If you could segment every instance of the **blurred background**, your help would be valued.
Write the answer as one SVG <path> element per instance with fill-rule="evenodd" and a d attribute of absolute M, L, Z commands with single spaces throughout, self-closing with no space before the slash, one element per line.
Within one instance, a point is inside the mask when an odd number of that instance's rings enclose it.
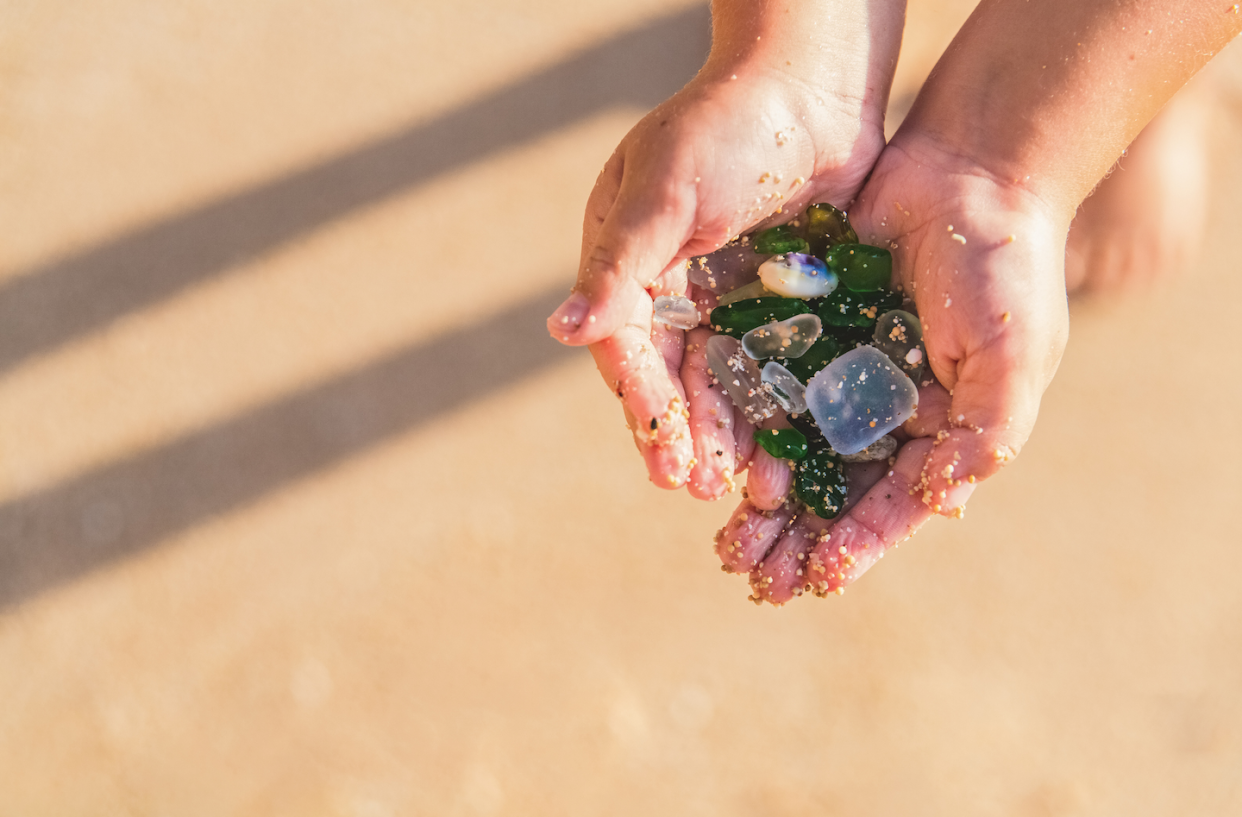
<path fill-rule="evenodd" d="M 573 280 L 582 207 L 599 167 L 632 123 L 691 76 L 707 51 L 709 18 L 702 3 L 460 0 L 455 3 L 104 0 L 92 3 L 4 0 L 0 8 L 0 813 L 30 815 L 921 815 L 1238 814 L 1242 809 L 1242 549 L 1235 519 L 1239 505 L 1235 315 L 1218 326 L 1207 310 L 1242 297 L 1237 229 L 1242 163 L 1219 143 L 1209 239 L 1194 274 L 1124 298 L 1074 303 L 1071 345 L 1024 457 L 976 495 L 963 522 L 936 521 L 842 597 L 756 609 L 741 578 L 720 574 L 710 539 L 731 508 L 653 489 L 587 353 L 549 342 L 542 322 Z M 892 108 L 898 117 L 971 6 L 960 0 L 913 0 Z M 1242 105 L 1226 94 L 1213 127 L 1222 141 L 1239 123 Z"/>

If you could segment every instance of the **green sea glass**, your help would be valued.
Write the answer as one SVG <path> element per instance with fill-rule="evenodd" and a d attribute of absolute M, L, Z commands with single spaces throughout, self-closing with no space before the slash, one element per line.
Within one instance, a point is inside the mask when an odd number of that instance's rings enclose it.
<path fill-rule="evenodd" d="M 825 519 L 832 519 L 840 514 L 844 506 L 847 494 L 846 477 L 840 460 L 808 416 L 795 417 L 790 416 L 791 425 L 803 432 L 807 440 L 808 450 L 806 456 L 798 461 L 794 477 L 794 488 L 796 496 L 816 515 Z"/>
<path fill-rule="evenodd" d="M 788 359 L 783 362 L 786 369 L 804 384 L 843 351 L 840 343 L 835 337 L 824 335 L 819 338 L 803 355 L 795 359 Z"/>
<path fill-rule="evenodd" d="M 756 252 L 764 254 L 808 253 L 809 245 L 805 239 L 795 233 L 794 229 L 789 224 L 774 227 L 759 233 L 752 242 Z"/>
<path fill-rule="evenodd" d="M 807 454 L 808 448 L 806 437 L 801 432 L 794 428 L 785 429 L 755 429 L 754 438 L 759 445 L 773 457 L 797 461 L 802 459 Z"/>
<path fill-rule="evenodd" d="M 832 327 L 832 334 L 838 340 L 842 354 L 862 345 L 870 345 L 872 341 L 872 327 L 846 326 L 848 327 Z"/>
<path fill-rule="evenodd" d="M 899 293 L 882 290 L 867 292 L 855 292 L 839 287 L 831 293 L 818 301 L 817 312 L 827 332 L 829 327 L 843 327 L 852 326 L 869 328 L 874 326 L 878 318 L 887 311 L 900 307 L 903 299 Z"/>
<path fill-rule="evenodd" d="M 813 313 L 812 308 L 803 300 L 773 296 L 736 301 L 725 306 L 716 307 L 712 312 L 710 319 L 711 325 L 717 332 L 739 339 L 747 332 L 775 321 L 785 320 L 800 314 Z"/>
<path fill-rule="evenodd" d="M 718 306 L 724 306 L 733 302 L 761 297 L 781 297 L 766 288 L 761 280 L 757 280 L 720 295 L 718 299 Z"/>
<path fill-rule="evenodd" d="M 892 266 L 891 253 L 885 249 L 862 244 L 852 243 L 833 246 L 825 252 L 825 261 L 830 271 L 836 273 L 841 283 L 847 288 L 855 292 L 868 292 L 887 288 L 891 280 Z"/>
<path fill-rule="evenodd" d="M 812 254 L 822 257 L 829 247 L 844 243 L 858 243 L 858 236 L 849 224 L 846 214 L 826 202 L 810 206 L 804 216 L 806 237 Z"/>

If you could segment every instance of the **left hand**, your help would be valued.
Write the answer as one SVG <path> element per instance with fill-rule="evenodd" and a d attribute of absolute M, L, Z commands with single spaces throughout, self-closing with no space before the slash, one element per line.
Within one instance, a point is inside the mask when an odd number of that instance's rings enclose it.
<path fill-rule="evenodd" d="M 589 344 L 602 377 L 624 404 L 627 421 L 655 485 L 669 489 L 687 485 L 696 498 L 721 498 L 732 485 L 732 478 L 749 460 L 752 428 L 709 391 L 701 340 L 665 326 L 651 320 L 655 296 L 687 294 L 685 260 L 714 251 L 732 237 L 767 223 L 787 219 L 815 200 L 848 201 L 855 195 L 883 146 L 883 116 L 874 94 L 855 99 L 795 81 L 778 69 L 751 66 L 710 68 L 646 117 L 625 138 L 603 170 L 587 204 L 579 276 L 573 295 L 548 319 L 549 332 L 568 345 Z M 707 292 L 703 313 L 715 303 Z M 866 84 L 866 63 L 856 84 Z"/>
<path fill-rule="evenodd" d="M 908 438 L 890 469 L 850 469 L 850 504 L 837 520 L 823 520 L 806 511 L 795 518 L 793 502 L 760 514 L 752 501 L 743 502 L 717 538 L 717 551 L 729 569 L 750 572 L 756 599 L 781 604 L 809 589 L 817 594 L 840 593 L 877 561 L 889 547 L 913 534 L 932 515 L 958 516 L 979 482 L 992 476 L 1017 455 L 1033 429 L 1042 394 L 1056 371 L 1069 332 L 1064 280 L 1064 247 L 1069 218 L 1028 190 L 1000 180 L 927 140 L 900 134 L 884 152 L 849 216 L 863 242 L 893 248 L 896 283 L 916 301 L 933 379 L 924 377 L 917 414 L 902 427 Z"/>

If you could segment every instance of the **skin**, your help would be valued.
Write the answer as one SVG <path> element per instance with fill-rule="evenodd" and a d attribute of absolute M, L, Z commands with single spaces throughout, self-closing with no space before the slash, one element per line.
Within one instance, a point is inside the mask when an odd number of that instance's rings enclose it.
<path fill-rule="evenodd" d="M 915 297 L 923 322 L 929 362 L 939 384 L 922 390 L 919 417 L 904 428 L 914 438 L 901 449 L 895 465 L 852 509 L 826 528 L 830 538 L 808 551 L 806 585 L 788 577 L 786 554 L 807 519 L 798 519 L 751 575 L 757 597 L 782 604 L 808 585 L 817 593 L 840 592 L 870 567 L 887 548 L 910 535 L 933 514 L 957 515 L 979 482 L 995 474 L 1021 450 L 1035 422 L 1041 396 L 1056 370 L 1067 337 L 1064 250 L 1069 225 L 1081 201 L 1171 95 L 1239 31 L 1242 21 L 1236 13 L 1202 3 L 1026 2 L 991 0 L 980 5 L 943 57 L 907 119 L 879 161 L 851 214 L 864 241 L 892 244 L 899 283 Z"/>
<path fill-rule="evenodd" d="M 1056 370 L 1067 335 L 1068 320 L 1062 266 L 1064 241 L 1069 220 L 1024 190 L 999 185 L 925 141 L 903 138 L 886 151 L 854 209 L 859 233 L 892 247 L 902 287 L 913 295 L 922 319 L 929 363 L 937 381 L 920 389 L 919 415 L 903 428 L 913 439 L 901 448 L 895 466 L 830 528 L 833 539 L 816 547 L 808 558 L 812 564 L 828 564 L 845 546 L 856 563 L 827 575 L 814 590 L 831 593 L 857 579 L 890 546 L 909 536 L 933 514 L 956 515 L 980 481 L 993 475 L 1019 452 L 1033 426 L 1042 394 Z M 778 582 L 758 588 L 765 599 L 780 603 L 794 596 L 794 587 Z M 769 575 L 766 562 L 758 575 Z"/>
<path fill-rule="evenodd" d="M 812 201 L 850 202 L 883 148 L 883 119 L 904 20 L 904 3 L 720 0 L 713 4 L 713 48 L 704 69 L 687 87 L 650 113 L 626 136 L 601 173 L 586 207 L 580 268 L 573 294 L 547 321 L 552 337 L 569 345 L 589 345 L 604 380 L 621 401 L 653 483 L 669 489 L 686 485 L 696 498 L 721 498 L 750 460 L 752 428 L 736 419 L 724 423 L 720 401 L 707 395 L 701 343 L 651 321 L 654 296 L 687 293 L 684 260 L 716 250 L 734 236 L 801 211 Z"/>
<path fill-rule="evenodd" d="M 717 539 L 727 569 L 750 571 L 757 598 L 782 603 L 809 588 L 818 593 L 839 592 L 934 514 L 958 516 L 975 487 L 1016 456 L 1030 435 L 1044 391 L 1056 370 L 1067 336 L 1064 254 L 1067 231 L 1079 204 L 1165 101 L 1242 28 L 1237 10 L 1201 2 L 1089 0 L 984 0 L 948 49 L 892 143 L 880 154 L 882 115 L 901 27 L 890 6 L 819 7 L 809 3 L 716 3 L 714 52 L 698 78 L 637 125 L 610 159 L 587 205 L 581 266 L 575 292 L 548 321 L 553 336 L 570 345 L 589 344 L 605 380 L 621 399 L 654 482 L 669 488 L 688 483 L 695 496 L 717 498 L 752 456 L 744 450 L 753 431 L 735 415 L 725 421 L 719 396 L 705 387 L 701 328 L 685 336 L 650 323 L 653 296 L 686 291 L 682 261 L 817 200 L 844 205 L 872 171 L 849 213 L 863 241 L 893 248 L 896 282 L 917 301 L 934 379 L 920 391 L 920 414 L 903 429 L 910 437 L 887 472 L 863 494 L 867 480 L 850 480 L 857 502 L 835 522 L 794 515 L 772 468 L 760 458 L 749 499 Z"/>
<path fill-rule="evenodd" d="M 1178 276 L 1192 268 L 1206 228 L 1209 177 L 1208 132 L 1216 97 L 1201 75 L 1180 91 L 1134 141 L 1108 175 L 1082 203 L 1071 226 L 1066 249 L 1066 280 L 1069 293 L 1102 294 L 1142 288 L 1161 278 Z"/>

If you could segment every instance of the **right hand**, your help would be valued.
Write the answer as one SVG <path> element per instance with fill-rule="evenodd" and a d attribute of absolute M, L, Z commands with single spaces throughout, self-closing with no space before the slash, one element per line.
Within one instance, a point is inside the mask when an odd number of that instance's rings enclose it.
<path fill-rule="evenodd" d="M 927 139 L 899 134 L 885 151 L 849 216 L 863 241 L 892 248 L 898 283 L 916 301 L 933 379 L 924 378 L 917 415 L 902 427 L 910 438 L 899 451 L 895 464 L 872 475 L 870 483 L 851 481 L 850 492 L 858 497 L 837 520 L 823 520 L 808 512 L 792 521 L 794 503 L 759 517 L 752 503 L 744 503 L 718 538 L 718 553 L 731 570 L 750 571 L 757 598 L 783 604 L 809 585 L 816 593 L 840 592 L 874 564 L 890 546 L 913 534 L 932 515 L 960 516 L 965 502 L 980 482 L 992 476 L 1017 455 L 1033 429 L 1042 395 L 1057 369 L 1069 333 L 1063 262 L 1069 215 L 1016 184 L 1009 184 Z"/>
<path fill-rule="evenodd" d="M 703 498 L 723 497 L 753 447 L 752 430 L 709 385 L 703 349 L 707 329 L 685 333 L 652 323 L 653 297 L 663 294 L 686 294 L 685 260 L 714 251 L 731 238 L 769 222 L 785 221 L 816 200 L 845 204 L 853 198 L 883 147 L 883 106 L 888 90 L 841 97 L 814 88 L 782 71 L 708 66 L 684 89 L 651 112 L 623 140 L 603 170 L 587 202 L 578 280 L 570 297 L 547 321 L 551 335 L 567 345 L 589 345 L 608 387 L 619 396 L 653 483 L 671 489 L 689 483 L 691 494 Z"/>

